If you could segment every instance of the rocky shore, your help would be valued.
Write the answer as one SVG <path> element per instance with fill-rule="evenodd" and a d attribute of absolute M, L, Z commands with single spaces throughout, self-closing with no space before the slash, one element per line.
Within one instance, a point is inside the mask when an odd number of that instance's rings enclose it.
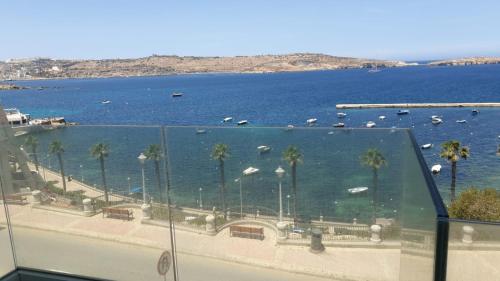
<path fill-rule="evenodd" d="M 0 84 L 0 90 L 18 90 L 25 89 L 27 88 L 23 86 L 19 86 L 14 84 Z"/>
<path fill-rule="evenodd" d="M 56 60 L 44 58 L 21 60 L 11 60 L 7 62 L 0 62 L 0 79 L 24 79 L 81 78 L 144 76 L 201 73 L 257 73 L 326 70 L 353 68 L 377 68 L 406 66 L 406 62 L 398 61 L 379 60 L 339 57 L 321 54 L 299 53 L 297 54 L 224 57 L 164 56 L 155 55 L 148 57 L 133 59 L 80 60 Z"/>
<path fill-rule="evenodd" d="M 471 58 L 465 58 L 448 60 L 444 60 L 436 61 L 429 63 L 430 66 L 461 66 L 470 65 L 491 64 L 500 64 L 500 58 L 496 57 L 473 57 Z"/>

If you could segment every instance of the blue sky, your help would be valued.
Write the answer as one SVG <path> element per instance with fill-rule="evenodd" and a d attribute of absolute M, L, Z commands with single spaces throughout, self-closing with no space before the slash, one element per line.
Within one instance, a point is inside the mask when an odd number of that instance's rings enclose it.
<path fill-rule="evenodd" d="M 41 56 L 56 58 L 126 58 L 147 56 L 153 54 L 166 54 L 204 56 L 224 56 L 270 54 L 281 54 L 295 52 L 312 52 L 343 56 L 389 59 L 417 60 L 471 56 L 500 56 L 500 1 L 424 0 L 415 1 L 355 0 L 317 0 L 311 1 L 249 0 L 245 1 L 229 0 L 144 1 L 108 0 L 30 0 L 13 0 L 0 3 L 1 16 L 0 59 Z"/>

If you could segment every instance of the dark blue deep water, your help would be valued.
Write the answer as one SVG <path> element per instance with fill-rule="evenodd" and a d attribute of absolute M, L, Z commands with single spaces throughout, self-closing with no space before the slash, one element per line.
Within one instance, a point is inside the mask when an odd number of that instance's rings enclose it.
<path fill-rule="evenodd" d="M 15 83 L 35 88 L 30 90 L 0 92 L 0 99 L 4 107 L 16 107 L 34 117 L 63 116 L 69 121 L 87 125 L 108 124 L 133 125 L 154 125 L 235 126 L 235 124 L 221 124 L 222 117 L 231 116 L 236 120 L 247 119 L 250 127 L 284 126 L 288 124 L 304 126 L 307 118 L 318 118 L 317 127 L 327 127 L 338 122 L 335 105 L 339 103 L 394 103 L 417 102 L 500 102 L 500 65 L 459 67 L 410 67 L 384 70 L 378 73 L 369 73 L 365 70 L 350 70 L 261 74 L 205 74 L 153 77 L 20 81 Z M 379 127 L 411 128 L 420 144 L 433 143 L 435 147 L 422 152 L 429 166 L 439 163 L 443 165 L 442 173 L 434 177 L 445 199 L 449 197 L 450 168 L 445 160 L 439 158 L 439 146 L 445 140 L 456 139 L 471 149 L 471 158 L 458 164 L 458 191 L 468 186 L 500 188 L 500 158 L 495 153 L 500 141 L 500 109 L 482 107 L 478 116 L 471 116 L 471 108 L 444 108 L 440 109 L 411 109 L 411 114 L 404 116 L 396 116 L 397 109 L 347 110 L 348 116 L 344 121 L 348 127 L 361 128 L 369 120 L 375 121 Z M 431 124 L 430 115 L 442 115 L 445 122 L 437 126 Z M 76 164 L 69 164 L 72 174 L 86 173 Z M 182 98 L 171 98 L 172 91 L 185 92 Z M 114 180 L 116 185 L 125 186 L 123 177 Z M 99 178 L 92 175 L 87 175 L 89 181 L 99 182 Z M 135 174 L 132 180 L 134 186 L 139 185 L 139 180 Z M 109 105 L 101 105 L 101 100 L 112 100 Z M 194 199 L 197 194 L 193 188 L 189 196 Z M 378 119 L 379 114 L 388 117 L 383 121 Z M 461 119 L 467 120 L 466 124 L 455 123 Z M 35 87 L 47 87 L 37 91 Z M 86 159 L 90 164 L 96 160 Z M 361 181 L 352 185 L 363 185 Z M 207 165 L 216 166 L 214 161 Z M 217 182 L 217 178 L 209 180 Z"/>

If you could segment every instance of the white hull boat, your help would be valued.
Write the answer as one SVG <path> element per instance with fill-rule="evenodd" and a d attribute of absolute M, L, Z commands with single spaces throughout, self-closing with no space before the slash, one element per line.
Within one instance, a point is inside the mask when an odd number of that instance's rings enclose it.
<path fill-rule="evenodd" d="M 309 118 L 311 119 L 307 119 L 306 122 L 308 125 L 311 125 L 316 123 L 317 122 L 317 118 Z"/>
<path fill-rule="evenodd" d="M 264 145 L 259 146 L 257 147 L 257 151 L 261 154 L 269 152 L 271 149 L 271 147 Z"/>
<path fill-rule="evenodd" d="M 433 174 L 437 174 L 440 173 L 440 172 L 442 168 L 443 167 L 439 164 L 435 165 L 434 164 L 431 168 L 431 170 Z"/>
<path fill-rule="evenodd" d="M 344 118 L 348 115 L 347 114 L 343 112 L 339 112 L 338 114 L 337 112 L 337 117 L 340 118 Z"/>
<path fill-rule="evenodd" d="M 223 123 L 232 122 L 233 118 L 231 117 L 226 117 L 223 119 Z"/>
<path fill-rule="evenodd" d="M 380 116 L 379 115 L 379 120 L 385 120 L 386 118 L 386 116 L 382 116 L 384 115 Z"/>
<path fill-rule="evenodd" d="M 365 192 L 368 190 L 368 187 L 353 187 L 355 188 L 351 188 L 347 189 L 348 193 L 353 194 L 357 194 Z"/>
<path fill-rule="evenodd" d="M 372 121 L 370 121 L 366 123 L 366 127 L 369 128 L 371 128 L 376 127 L 376 123 Z"/>
<path fill-rule="evenodd" d="M 243 171 L 243 175 L 245 175 L 246 176 L 255 174 L 259 172 L 259 169 L 258 168 L 250 167 L 248 168 Z"/>
<path fill-rule="evenodd" d="M 242 120 L 238 122 L 237 125 L 240 125 L 238 126 L 243 125 L 244 125 L 248 124 L 248 120 Z"/>
<path fill-rule="evenodd" d="M 431 124 L 437 125 L 442 123 L 443 122 L 441 118 L 433 118 L 431 122 L 433 123 Z"/>
<path fill-rule="evenodd" d="M 464 124 L 462 123 L 467 123 L 467 121 L 465 120 L 457 120 L 456 123 L 459 123 Z"/>
<path fill-rule="evenodd" d="M 433 147 L 433 144 L 429 143 L 427 144 L 425 144 L 420 147 L 423 149 L 429 149 Z"/>

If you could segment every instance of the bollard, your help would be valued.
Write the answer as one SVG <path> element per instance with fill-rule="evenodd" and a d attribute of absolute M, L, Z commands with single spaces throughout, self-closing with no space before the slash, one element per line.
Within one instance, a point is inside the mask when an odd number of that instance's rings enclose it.
<path fill-rule="evenodd" d="M 382 241 L 380 237 L 381 230 L 381 226 L 375 224 L 370 227 L 371 231 L 371 236 L 370 241 L 377 243 L 380 243 Z"/>
<path fill-rule="evenodd" d="M 142 212 L 142 216 L 143 216 L 142 220 L 150 220 L 152 218 L 151 209 L 151 205 L 147 204 L 142 204 L 141 206 Z"/>
<path fill-rule="evenodd" d="M 205 217 L 206 225 L 206 230 L 207 234 L 211 235 L 215 235 L 216 234 L 215 223 L 215 217 L 213 215 L 209 215 Z"/>
<path fill-rule="evenodd" d="M 357 225 L 357 218 L 353 218 L 353 225 Z"/>
<path fill-rule="evenodd" d="M 32 204 L 35 205 L 40 205 L 41 203 L 41 191 L 37 190 L 35 190 L 31 192 L 32 198 Z"/>
<path fill-rule="evenodd" d="M 283 241 L 287 239 L 287 231 L 288 225 L 286 222 L 280 221 L 282 222 L 278 222 L 276 225 L 278 229 L 278 241 Z"/>
<path fill-rule="evenodd" d="M 256 217 L 257 219 L 260 215 L 260 211 L 261 210 L 257 209 L 256 213 Z"/>
<path fill-rule="evenodd" d="M 92 200 L 88 198 L 84 199 L 82 201 L 84 209 L 83 214 L 84 212 L 84 216 L 91 216 L 95 213 L 94 209 L 92 205 Z"/>
<path fill-rule="evenodd" d="M 311 230 L 311 240 L 310 251 L 313 253 L 318 253 L 323 252 L 325 248 L 323 244 L 322 243 L 322 231 L 319 229 L 315 229 L 317 228 Z"/>
<path fill-rule="evenodd" d="M 323 215 L 320 215 L 319 220 L 321 222 L 323 222 Z"/>
<path fill-rule="evenodd" d="M 231 211 L 227 211 L 226 218 L 227 221 L 231 220 Z"/>
<path fill-rule="evenodd" d="M 470 226 L 466 225 L 462 227 L 463 235 L 462 242 L 467 244 L 471 244 L 473 242 L 472 235 L 474 231 L 474 228 Z"/>

